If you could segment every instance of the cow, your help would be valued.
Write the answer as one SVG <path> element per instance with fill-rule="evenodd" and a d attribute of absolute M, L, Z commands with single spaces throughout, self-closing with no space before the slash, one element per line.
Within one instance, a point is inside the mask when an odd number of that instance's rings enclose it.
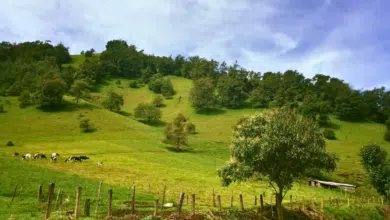
<path fill-rule="evenodd" d="M 84 160 L 89 159 L 87 156 L 79 156 L 80 159 Z"/>
<path fill-rule="evenodd" d="M 32 155 L 28 153 L 23 155 L 22 156 L 22 160 L 31 159 L 32 157 Z"/>
<path fill-rule="evenodd" d="M 97 162 L 97 165 L 102 166 L 103 164 L 103 162 Z"/>
<path fill-rule="evenodd" d="M 47 159 L 47 158 L 44 154 L 38 153 L 36 154 L 35 154 L 33 158 L 36 159 Z"/>
<path fill-rule="evenodd" d="M 18 156 L 20 154 L 17 152 L 13 152 L 12 156 L 13 155 L 14 156 Z"/>
<path fill-rule="evenodd" d="M 82 159 L 80 157 L 74 156 L 72 156 L 68 158 L 64 161 L 67 162 L 76 162 L 74 161 L 82 162 Z"/>
<path fill-rule="evenodd" d="M 58 158 L 60 155 L 58 153 L 54 152 L 55 153 L 52 153 L 51 157 L 53 158 L 54 157 Z"/>

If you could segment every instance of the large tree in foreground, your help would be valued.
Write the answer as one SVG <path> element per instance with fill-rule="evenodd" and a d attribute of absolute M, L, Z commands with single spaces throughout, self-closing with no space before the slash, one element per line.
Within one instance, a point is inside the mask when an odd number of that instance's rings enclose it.
<path fill-rule="evenodd" d="M 283 219 L 282 205 L 282 201 L 287 191 L 291 189 L 293 182 L 314 169 L 321 170 L 331 171 L 335 169 L 337 159 L 335 155 L 326 152 L 325 143 L 319 127 L 313 120 L 300 116 L 292 110 L 285 108 L 270 112 L 259 114 L 240 120 L 235 129 L 231 146 L 231 162 L 217 172 L 222 179 L 223 186 L 226 186 L 235 181 L 244 181 L 254 176 L 261 176 L 268 180 L 276 194 L 276 203 L 279 219 Z"/>

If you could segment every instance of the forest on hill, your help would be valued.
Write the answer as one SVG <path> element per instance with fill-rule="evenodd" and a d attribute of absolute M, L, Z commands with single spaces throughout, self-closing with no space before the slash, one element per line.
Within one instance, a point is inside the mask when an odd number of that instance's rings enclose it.
<path fill-rule="evenodd" d="M 83 80 L 93 89 L 109 78 L 121 77 L 133 79 L 139 79 L 133 84 L 144 83 L 169 75 L 180 76 L 194 80 L 201 80 L 207 78 L 211 83 L 216 95 L 210 107 L 219 106 L 230 108 L 242 108 L 249 105 L 255 108 L 260 108 L 289 106 L 297 109 L 303 114 L 316 119 L 325 124 L 327 123 L 329 114 L 335 114 L 340 120 L 351 121 L 362 121 L 367 120 L 385 124 L 390 112 L 390 92 L 383 87 L 370 90 L 361 91 L 353 89 L 349 84 L 340 79 L 319 73 L 312 78 L 307 78 L 296 70 L 287 70 L 283 72 L 259 72 L 249 71 L 242 67 L 237 62 L 232 65 L 202 58 L 198 56 L 185 57 L 181 55 L 175 57 L 159 56 L 148 54 L 123 40 L 112 40 L 107 42 L 106 48 L 100 55 L 98 59 L 92 57 L 93 49 L 81 53 L 87 58 L 80 66 L 68 65 L 72 60 L 67 47 L 62 44 L 52 45 L 50 41 L 44 42 L 40 41 L 17 43 L 4 42 L 0 43 L 0 95 L 7 96 L 31 95 L 31 99 L 27 103 L 47 104 L 42 98 L 42 88 L 52 89 L 61 94 L 69 93 L 72 86 L 77 80 Z M 50 99 L 57 99 L 54 97 L 46 97 Z M 59 103 L 54 101 L 54 105 Z"/>

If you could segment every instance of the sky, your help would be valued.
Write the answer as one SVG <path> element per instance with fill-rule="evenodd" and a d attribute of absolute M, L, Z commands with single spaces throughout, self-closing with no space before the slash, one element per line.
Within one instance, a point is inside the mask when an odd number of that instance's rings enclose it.
<path fill-rule="evenodd" d="M 62 42 L 70 49 L 71 54 L 79 54 L 81 50 L 93 48 L 97 51 L 103 51 L 108 40 L 123 39 L 150 54 L 167 56 L 172 55 L 197 56 L 233 64 L 235 60 L 244 68 L 258 72 L 296 70 L 310 78 L 316 74 L 320 73 L 343 79 L 356 89 L 369 89 L 382 86 L 390 88 L 390 76 L 387 72 L 390 68 L 390 27 L 387 23 L 390 19 L 390 1 L 386 0 L 174 0 L 69 0 L 65 1 L 45 0 L 2 0 L 0 11 L 0 41 L 18 42 L 40 40 L 50 40 L 54 43 Z"/>

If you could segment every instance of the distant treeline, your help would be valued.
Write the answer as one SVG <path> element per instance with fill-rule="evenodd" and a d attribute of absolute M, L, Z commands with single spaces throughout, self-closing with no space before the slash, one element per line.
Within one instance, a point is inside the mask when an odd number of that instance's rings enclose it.
<path fill-rule="evenodd" d="M 249 105 L 256 108 L 261 108 L 287 106 L 298 109 L 303 114 L 317 119 L 320 117 L 327 121 L 327 114 L 334 114 L 342 120 L 354 121 L 367 120 L 383 123 L 387 120 L 390 112 L 390 92 L 383 87 L 364 91 L 355 90 L 343 80 L 325 75 L 317 74 L 312 79 L 306 78 L 300 73 L 294 70 L 288 70 L 284 72 L 268 72 L 262 73 L 247 70 L 237 64 L 228 65 L 224 62 L 220 63 L 214 60 L 209 60 L 196 56 L 186 57 L 179 55 L 175 57 L 158 56 L 147 54 L 122 40 L 112 40 L 107 42 L 105 50 L 100 54 L 99 58 L 92 56 L 88 51 L 85 62 L 78 67 L 62 64 L 68 64 L 72 61 L 68 49 L 63 44 L 53 45 L 49 42 L 34 41 L 16 44 L 7 42 L 0 43 L 0 95 L 19 96 L 22 92 L 27 91 L 32 94 L 41 89 L 44 82 L 48 80 L 62 80 L 66 94 L 76 80 L 86 80 L 92 87 L 99 84 L 110 78 L 117 77 L 136 79 L 143 83 L 148 83 L 156 73 L 164 76 L 171 75 L 180 76 L 194 80 L 202 78 L 209 78 L 215 87 L 219 105 L 228 108 L 242 108 Z"/>

